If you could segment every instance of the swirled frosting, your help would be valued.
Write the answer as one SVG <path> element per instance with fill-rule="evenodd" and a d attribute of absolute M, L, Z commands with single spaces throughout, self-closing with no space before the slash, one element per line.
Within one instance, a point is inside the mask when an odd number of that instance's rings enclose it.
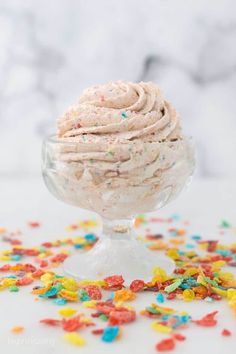
<path fill-rule="evenodd" d="M 58 136 L 62 138 L 73 138 L 78 141 L 83 140 L 85 135 L 90 135 L 111 140 L 133 140 L 142 138 L 146 141 L 160 141 L 177 139 L 181 137 L 181 132 L 178 114 L 170 103 L 164 100 L 163 96 L 158 86 L 150 82 L 133 83 L 129 82 L 118 81 L 109 83 L 103 85 L 93 86 L 85 90 L 77 103 L 70 108 L 58 121 Z"/>
<path fill-rule="evenodd" d="M 159 87 L 150 82 L 133 83 L 129 82 L 118 81 L 92 87 L 85 90 L 80 98 L 58 121 L 58 128 L 57 139 L 60 143 L 58 157 L 60 172 L 56 177 L 61 190 L 62 198 L 85 209 L 93 210 L 107 218 L 122 218 L 142 212 L 150 211 L 164 203 L 182 187 L 190 173 L 189 169 L 188 146 L 181 132 L 179 117 L 172 105 L 164 99 Z"/>

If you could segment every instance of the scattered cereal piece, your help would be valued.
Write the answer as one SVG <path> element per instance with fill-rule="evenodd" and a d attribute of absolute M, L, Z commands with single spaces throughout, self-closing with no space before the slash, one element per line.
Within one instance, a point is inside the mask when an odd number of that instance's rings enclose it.
<path fill-rule="evenodd" d="M 183 281 L 183 279 L 178 279 L 171 284 L 165 287 L 165 292 L 170 293 L 177 289 L 181 284 Z"/>
<path fill-rule="evenodd" d="M 105 342 L 113 342 L 117 337 L 119 333 L 119 327 L 117 326 L 110 326 L 106 327 L 103 331 L 102 340 Z"/>
<path fill-rule="evenodd" d="M 64 308 L 58 311 L 59 314 L 64 317 L 69 317 L 74 315 L 77 311 L 77 310 L 67 307 L 68 308 Z"/>
<path fill-rule="evenodd" d="M 18 292 L 19 290 L 19 288 L 17 286 L 13 285 L 9 287 L 9 291 L 12 292 Z"/>
<path fill-rule="evenodd" d="M 73 332 L 77 330 L 82 327 L 83 327 L 83 324 L 81 320 L 80 316 L 76 316 L 76 317 L 66 320 L 64 319 L 62 322 L 63 329 L 68 332 Z"/>
<path fill-rule="evenodd" d="M 156 298 L 157 302 L 162 303 L 164 303 L 165 299 L 163 294 L 162 293 L 158 293 L 156 296 Z"/>
<path fill-rule="evenodd" d="M 173 339 L 171 338 L 167 338 L 162 340 L 156 344 L 156 350 L 159 351 L 169 351 L 174 349 L 175 347 L 175 343 Z"/>
<path fill-rule="evenodd" d="M 113 289 L 118 290 L 122 288 L 123 286 L 124 280 L 122 276 L 123 275 L 115 275 L 105 278 L 104 280 L 106 283 L 106 285 L 102 287 L 105 289 Z"/>
<path fill-rule="evenodd" d="M 61 324 L 61 321 L 56 319 L 46 318 L 41 320 L 40 319 L 40 323 L 41 323 L 51 326 L 57 326 Z"/>
<path fill-rule="evenodd" d="M 24 331 L 24 327 L 22 326 L 15 326 L 11 328 L 11 332 L 16 334 L 20 333 Z"/>
<path fill-rule="evenodd" d="M 151 324 L 151 328 L 158 332 L 163 333 L 170 333 L 172 330 L 172 328 L 167 326 L 160 323 L 157 323 L 155 322 Z"/>
<path fill-rule="evenodd" d="M 92 334 L 97 335 L 102 335 L 104 331 L 104 329 L 94 329 L 93 331 L 92 329 Z"/>
<path fill-rule="evenodd" d="M 224 336 L 231 336 L 232 335 L 231 331 L 227 329 L 223 329 L 221 333 L 223 337 Z"/>
<path fill-rule="evenodd" d="M 137 280 L 133 280 L 130 285 L 130 290 L 134 292 L 138 292 L 143 290 L 145 285 L 144 281 L 143 280 L 135 279 Z"/>
<path fill-rule="evenodd" d="M 96 308 L 96 302 L 97 304 L 96 300 L 89 300 L 87 301 L 83 301 L 82 305 L 87 308 Z"/>
<path fill-rule="evenodd" d="M 186 340 L 186 337 L 183 335 L 179 333 L 175 333 L 171 336 L 174 336 L 172 337 L 178 341 L 182 341 Z"/>
<path fill-rule="evenodd" d="M 202 319 L 193 321 L 194 322 L 198 325 L 206 327 L 211 327 L 216 325 L 217 324 L 217 320 L 214 318 L 215 316 L 218 312 L 219 311 L 216 311 L 212 312 L 204 316 Z"/>
<path fill-rule="evenodd" d="M 40 227 L 40 223 L 36 221 L 33 221 L 28 223 L 29 227 L 33 228 L 37 228 Z"/>
<path fill-rule="evenodd" d="M 136 315 L 135 311 L 131 310 L 132 311 L 124 311 L 114 310 L 110 312 L 109 323 L 111 325 L 118 325 L 131 322 L 135 320 L 136 319 Z"/>
<path fill-rule="evenodd" d="M 114 301 L 131 301 L 136 298 L 136 294 L 132 291 L 128 289 L 120 289 L 122 290 L 117 290 L 115 293 L 114 297 Z"/>
<path fill-rule="evenodd" d="M 187 302 L 191 302 L 195 297 L 195 294 L 193 290 L 191 289 L 185 289 L 183 292 L 183 300 Z"/>
<path fill-rule="evenodd" d="M 82 336 L 79 334 L 75 332 L 72 332 L 64 334 L 63 338 L 68 342 L 74 345 L 78 346 L 82 346 L 86 344 L 86 343 Z"/>
<path fill-rule="evenodd" d="M 100 300 L 102 298 L 102 294 L 100 289 L 98 285 L 90 284 L 86 285 L 84 287 L 89 297 L 93 300 Z"/>

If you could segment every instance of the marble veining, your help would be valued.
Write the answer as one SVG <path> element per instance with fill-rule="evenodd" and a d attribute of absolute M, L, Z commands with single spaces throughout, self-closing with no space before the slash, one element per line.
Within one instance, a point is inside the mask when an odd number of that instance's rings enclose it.
<path fill-rule="evenodd" d="M 0 5 L 0 167 L 0 176 L 16 176 L 37 175 L 40 171 L 40 154 L 42 138 L 55 130 L 55 120 L 80 94 L 82 89 L 94 83 L 99 83 L 119 79 L 136 81 L 143 80 L 152 80 L 160 85 L 168 99 L 172 100 L 182 117 L 186 133 L 193 136 L 196 142 L 198 153 L 198 174 L 207 177 L 229 177 L 236 176 L 236 165 L 232 159 L 236 151 L 236 95 L 236 2 L 232 0 L 192 0 L 187 1 L 181 0 L 98 0 L 46 0 L 1 0 Z"/>

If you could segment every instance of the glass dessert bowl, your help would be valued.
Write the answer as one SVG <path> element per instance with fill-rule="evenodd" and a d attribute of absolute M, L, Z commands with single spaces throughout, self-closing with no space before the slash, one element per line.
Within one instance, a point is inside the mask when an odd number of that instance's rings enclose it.
<path fill-rule="evenodd" d="M 190 181 L 193 174 L 195 162 L 193 145 L 191 139 L 186 137 L 158 142 L 154 141 L 129 141 L 129 150 L 125 142 L 119 143 L 119 158 L 117 162 L 112 151 L 106 149 L 102 157 L 93 152 L 91 159 L 87 151 L 81 151 L 81 146 L 73 138 L 65 140 L 61 139 L 56 136 L 52 136 L 45 139 L 43 144 L 42 165 L 42 170 L 45 183 L 52 194 L 59 199 L 74 206 L 96 212 L 102 218 L 103 226 L 103 231 L 98 241 L 90 251 L 80 252 L 67 258 L 63 265 L 65 272 L 70 275 L 79 279 L 95 279 L 121 273 L 127 282 L 137 278 L 147 281 L 151 278 L 153 267 L 160 267 L 170 274 L 174 268 L 174 262 L 160 251 L 156 252 L 150 251 L 141 242 L 136 240 L 134 230 L 132 226 L 134 217 L 138 214 L 155 211 L 174 199 Z M 128 156 L 121 151 L 129 152 Z"/>

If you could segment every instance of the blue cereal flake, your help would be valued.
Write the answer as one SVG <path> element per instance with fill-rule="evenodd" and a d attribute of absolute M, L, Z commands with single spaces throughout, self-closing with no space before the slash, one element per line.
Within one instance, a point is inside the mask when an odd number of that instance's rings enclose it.
<path fill-rule="evenodd" d="M 156 298 L 157 302 L 162 303 L 165 301 L 165 298 L 163 294 L 162 293 L 158 293 L 156 296 Z"/>
<path fill-rule="evenodd" d="M 80 300 L 81 302 L 82 300 L 82 302 L 91 300 L 91 299 L 90 297 L 84 289 L 80 289 L 78 293 Z"/>
<path fill-rule="evenodd" d="M 109 301 L 110 300 L 113 300 L 115 295 L 114 292 L 111 292 L 108 296 Z"/>
<path fill-rule="evenodd" d="M 58 298 L 54 300 L 53 299 L 53 303 L 57 304 L 55 305 L 64 306 L 67 302 L 67 300 L 63 298 Z"/>
<path fill-rule="evenodd" d="M 91 297 L 87 295 L 85 295 L 80 298 L 80 299 L 82 302 L 91 300 Z"/>
<path fill-rule="evenodd" d="M 186 284 L 187 283 L 183 283 L 179 286 L 181 287 L 179 288 L 186 289 L 190 288 L 190 285 Z"/>
<path fill-rule="evenodd" d="M 84 247 L 80 244 L 74 244 L 74 248 L 79 249 L 83 248 Z"/>
<path fill-rule="evenodd" d="M 179 221 L 181 218 L 179 214 L 173 214 L 169 217 L 174 221 Z"/>
<path fill-rule="evenodd" d="M 232 254 L 231 250 L 215 250 L 215 253 L 222 255 L 223 257 L 230 256 Z"/>
<path fill-rule="evenodd" d="M 200 240 L 203 238 L 199 235 L 193 235 L 192 234 L 191 239 L 198 241 L 196 240 Z"/>
<path fill-rule="evenodd" d="M 187 243 L 186 244 L 186 248 L 191 249 L 195 247 L 193 244 Z"/>
<path fill-rule="evenodd" d="M 47 293 L 41 294 L 40 293 L 39 297 L 44 298 L 52 297 L 56 295 L 57 294 L 59 290 L 58 288 L 54 286 L 55 287 L 51 287 L 51 289 L 46 292 Z"/>
<path fill-rule="evenodd" d="M 87 234 L 83 237 L 88 241 L 95 241 L 97 239 L 95 235 L 92 233 L 88 233 L 90 234 Z"/>
<path fill-rule="evenodd" d="M 22 256 L 20 255 L 15 254 L 17 255 L 12 255 L 11 258 L 12 261 L 17 261 L 21 260 Z"/>
<path fill-rule="evenodd" d="M 109 326 L 105 328 L 102 336 L 102 340 L 105 342 L 113 342 L 115 340 L 119 333 L 119 327 L 117 326 Z"/>
<path fill-rule="evenodd" d="M 181 323 L 184 323 L 185 324 L 191 320 L 191 316 L 187 315 L 183 315 L 182 317 L 181 315 Z"/>
<path fill-rule="evenodd" d="M 127 113 L 126 112 L 122 112 L 121 114 L 122 118 L 127 118 Z"/>

